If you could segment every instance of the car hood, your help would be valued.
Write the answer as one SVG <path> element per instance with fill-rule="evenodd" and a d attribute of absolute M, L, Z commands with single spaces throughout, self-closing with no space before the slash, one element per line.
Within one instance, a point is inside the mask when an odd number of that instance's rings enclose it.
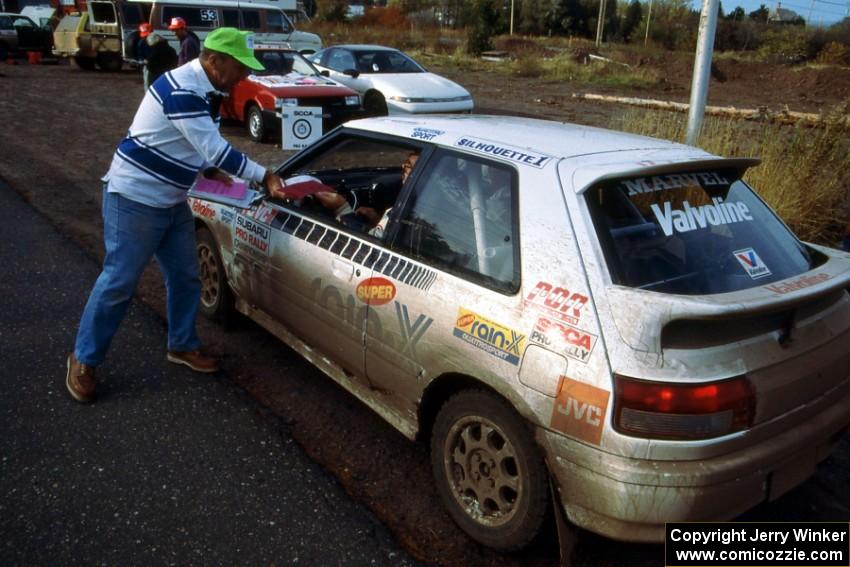
<path fill-rule="evenodd" d="M 397 95 L 420 98 L 448 98 L 469 95 L 468 91 L 456 83 L 439 75 L 427 73 L 411 73 L 360 75 L 365 80 L 371 82 L 372 86 L 380 91 L 386 96 Z"/>
<path fill-rule="evenodd" d="M 293 73 L 286 75 L 267 75 L 263 76 L 251 75 L 246 80 L 266 88 L 277 96 L 286 97 L 311 96 L 345 96 L 358 94 L 355 91 L 326 77 L 313 77 Z"/>

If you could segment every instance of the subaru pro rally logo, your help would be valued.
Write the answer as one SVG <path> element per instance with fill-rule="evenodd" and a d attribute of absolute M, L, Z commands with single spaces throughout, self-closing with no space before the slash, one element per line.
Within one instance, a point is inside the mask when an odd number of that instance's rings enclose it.
<path fill-rule="evenodd" d="M 514 365 L 518 365 L 521 354 L 524 350 L 526 337 L 522 334 L 483 317 L 473 312 L 463 308 L 459 308 L 456 324 L 453 332 L 454 336 L 494 356 Z"/>

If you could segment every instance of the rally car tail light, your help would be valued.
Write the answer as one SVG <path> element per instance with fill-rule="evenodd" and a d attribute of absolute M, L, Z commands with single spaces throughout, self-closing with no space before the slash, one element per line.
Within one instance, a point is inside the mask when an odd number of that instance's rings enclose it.
<path fill-rule="evenodd" d="M 743 376 L 717 382 L 688 384 L 676 384 L 641 380 L 615 375 L 615 396 L 614 419 L 615 428 L 624 434 L 648 438 L 680 440 L 709 439 L 745 429 L 752 425 L 755 409 L 755 396 L 748 380 Z"/>

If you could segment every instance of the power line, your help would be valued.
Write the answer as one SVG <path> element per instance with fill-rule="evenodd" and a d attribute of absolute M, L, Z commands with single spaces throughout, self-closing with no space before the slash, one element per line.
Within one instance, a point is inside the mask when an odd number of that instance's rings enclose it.
<path fill-rule="evenodd" d="M 847 12 L 841 11 L 833 11 L 824 7 L 817 6 L 812 8 L 811 11 L 822 16 L 827 16 L 835 18 L 839 20 L 847 14 Z M 781 7 L 791 7 L 804 12 L 808 12 L 810 8 L 802 5 L 783 1 L 777 2 L 776 0 L 772 0 L 771 3 L 776 4 L 781 4 Z M 736 5 L 747 11 L 749 9 L 744 6 L 744 2 L 738 2 Z M 813 4 L 822 4 L 826 3 L 826 0 L 814 0 Z M 844 8 L 844 5 L 830 2 L 828 4 L 843 8 Z M 759 0 L 758 0 L 756 3 L 765 4 Z M 846 11 L 850 11 L 850 6 L 848 6 Z"/>
<path fill-rule="evenodd" d="M 799 10 L 803 10 L 808 11 L 809 7 L 804 6 L 788 2 L 780 1 L 781 7 L 791 7 L 795 8 Z M 811 11 L 818 12 L 823 14 L 836 15 L 840 15 L 840 13 L 816 8 L 812 8 Z M 814 0 L 814 3 L 818 3 L 819 0 Z"/>

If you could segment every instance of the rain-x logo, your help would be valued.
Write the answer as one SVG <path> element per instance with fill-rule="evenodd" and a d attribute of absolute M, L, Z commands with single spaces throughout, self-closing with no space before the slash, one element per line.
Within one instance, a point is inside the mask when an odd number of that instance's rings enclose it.
<path fill-rule="evenodd" d="M 453 332 L 454 336 L 490 354 L 515 365 L 519 363 L 520 357 L 525 345 L 526 336 L 522 334 L 483 317 L 473 312 L 463 308 L 459 308 L 456 324 Z"/>
<path fill-rule="evenodd" d="M 733 252 L 736 259 L 742 267 L 752 279 L 756 279 L 770 275 L 772 273 L 755 251 L 751 248 L 739 250 Z"/>

